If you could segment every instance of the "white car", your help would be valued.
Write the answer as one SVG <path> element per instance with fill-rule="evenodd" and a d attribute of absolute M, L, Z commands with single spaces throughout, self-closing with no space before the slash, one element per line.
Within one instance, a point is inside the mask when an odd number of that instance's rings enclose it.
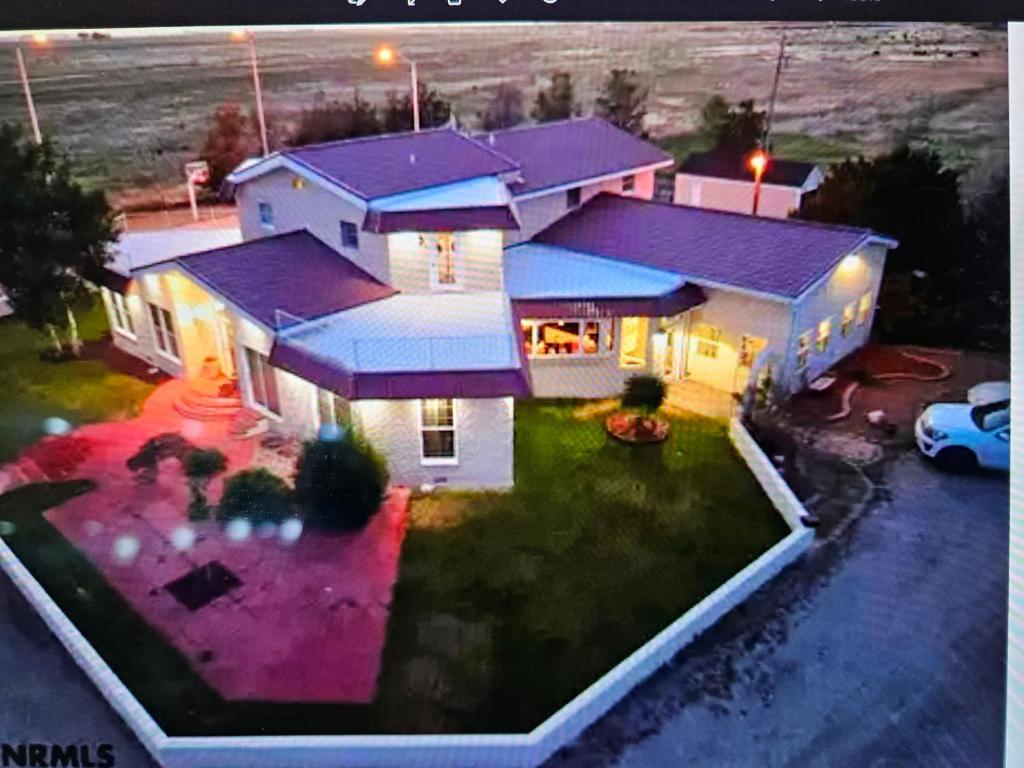
<path fill-rule="evenodd" d="M 1008 399 L 989 399 L 988 395 L 1001 391 L 997 388 L 991 387 L 982 393 L 973 388 L 966 403 L 938 403 L 927 406 L 915 423 L 915 438 L 920 451 L 926 456 L 933 459 L 941 469 L 954 472 L 967 472 L 979 467 L 1008 471 L 1010 454 L 1010 403 Z"/>

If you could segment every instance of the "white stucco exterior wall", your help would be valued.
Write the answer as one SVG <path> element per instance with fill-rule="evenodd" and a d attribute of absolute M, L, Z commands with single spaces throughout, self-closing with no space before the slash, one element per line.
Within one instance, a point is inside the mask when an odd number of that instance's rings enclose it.
<path fill-rule="evenodd" d="M 791 391 L 797 391 L 832 366 L 866 343 L 870 338 L 884 267 L 887 249 L 880 245 L 871 245 L 845 258 L 818 284 L 806 293 L 795 303 L 792 338 L 789 345 L 789 365 L 786 372 L 786 383 Z M 861 296 L 869 292 L 872 298 L 871 310 L 865 322 L 858 325 L 855 320 L 850 332 L 844 339 L 839 332 L 843 309 L 848 304 L 858 302 Z M 811 353 L 806 372 L 796 369 L 797 338 L 807 330 L 811 333 Z M 826 352 L 818 352 L 814 344 L 819 323 L 827 317 L 832 317 L 832 333 Z"/>
<path fill-rule="evenodd" d="M 509 488 L 513 483 L 513 436 L 514 402 L 512 398 L 491 398 L 487 399 L 459 399 L 455 401 L 455 418 L 457 463 L 448 465 L 424 465 L 421 455 L 419 400 L 371 400 L 351 401 L 353 424 L 387 459 L 392 483 L 414 486 L 429 483 L 450 488 Z"/>
<path fill-rule="evenodd" d="M 508 245 L 514 245 L 528 240 L 571 212 L 566 203 L 567 188 L 561 188 L 548 194 L 515 200 L 516 209 L 520 223 L 520 231 L 509 233 Z M 623 178 L 634 174 L 624 173 L 623 175 L 595 183 L 582 185 L 581 203 L 584 203 L 598 194 L 604 192 L 623 194 Z M 653 198 L 655 187 L 655 172 L 651 170 L 635 174 L 635 186 L 631 196 L 649 200 Z"/>
<path fill-rule="evenodd" d="M 504 273 L 503 265 L 504 234 L 500 229 L 454 232 L 456 275 L 459 280 L 458 290 L 466 292 L 486 292 L 503 290 Z M 387 240 L 392 286 L 404 293 L 428 293 L 434 290 L 431 284 L 432 265 L 437 257 L 435 241 L 436 233 L 422 233 L 423 243 L 419 232 L 401 232 L 388 235 Z"/>
<path fill-rule="evenodd" d="M 292 183 L 298 177 L 289 170 L 279 169 L 241 184 L 236 195 L 240 227 L 244 240 L 305 229 L 380 280 L 389 283 L 386 237 L 362 231 L 365 210 L 312 181 L 303 180 L 302 189 L 296 189 Z M 340 221 L 352 222 L 359 230 L 359 249 L 342 247 Z M 273 207 L 274 225 L 273 229 L 262 226 L 259 217 L 259 202 L 267 202 Z"/>

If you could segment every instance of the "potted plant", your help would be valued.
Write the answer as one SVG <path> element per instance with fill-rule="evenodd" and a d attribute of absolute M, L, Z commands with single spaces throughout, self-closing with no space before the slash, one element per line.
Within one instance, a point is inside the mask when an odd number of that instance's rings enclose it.
<path fill-rule="evenodd" d="M 209 519 L 211 510 L 205 494 L 210 481 L 214 476 L 224 472 L 227 466 L 227 459 L 223 453 L 215 449 L 194 449 L 185 454 L 182 460 L 182 466 L 189 483 L 190 497 L 188 512 L 190 520 L 197 521 Z"/>

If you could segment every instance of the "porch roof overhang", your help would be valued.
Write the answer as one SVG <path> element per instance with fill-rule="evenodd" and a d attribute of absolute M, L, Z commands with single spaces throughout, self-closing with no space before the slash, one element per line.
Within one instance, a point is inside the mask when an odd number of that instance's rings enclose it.
<path fill-rule="evenodd" d="M 645 317 L 671 317 L 705 303 L 707 297 L 701 287 L 687 283 L 671 293 L 652 297 L 626 297 L 563 299 L 516 299 L 514 303 L 517 314 L 524 318 L 541 319 L 570 318 Z"/>
<path fill-rule="evenodd" d="M 271 355 L 271 363 L 313 383 L 351 399 L 400 399 L 430 397 L 527 397 L 531 389 L 514 328 L 512 308 L 504 295 L 495 292 L 463 295 L 442 294 L 398 295 L 278 332 Z"/>
<path fill-rule="evenodd" d="M 703 303 L 707 299 L 701 288 L 675 273 L 544 244 L 529 242 L 506 249 L 504 263 L 506 285 L 518 314 L 524 317 L 539 318 L 646 316 L 672 316 Z"/>
<path fill-rule="evenodd" d="M 529 378 L 524 369 L 402 372 L 355 372 L 348 370 L 337 361 L 323 358 L 306 349 L 278 339 L 271 350 L 270 364 L 351 400 L 374 399 L 465 398 L 528 397 L 531 393 Z"/>
<path fill-rule="evenodd" d="M 377 234 L 412 231 L 423 232 L 465 231 L 486 229 L 493 230 L 518 230 L 520 226 L 511 207 L 507 205 L 431 209 L 382 211 L 371 209 L 367 211 L 362 230 Z"/>

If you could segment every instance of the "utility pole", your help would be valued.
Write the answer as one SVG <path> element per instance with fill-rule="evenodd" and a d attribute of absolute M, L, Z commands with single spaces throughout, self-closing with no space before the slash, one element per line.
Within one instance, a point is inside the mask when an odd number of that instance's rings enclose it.
<path fill-rule="evenodd" d="M 22 51 L 20 46 L 16 46 L 15 51 L 16 61 L 22 86 L 28 109 L 33 136 L 36 144 L 42 144 L 42 138 L 26 68 Z"/>
<path fill-rule="evenodd" d="M 781 37 L 774 78 L 769 101 L 769 109 L 766 124 L 764 142 L 764 149 L 771 153 L 771 134 L 776 102 L 782 71 L 785 61 L 785 51 L 786 41 L 784 31 Z"/>

